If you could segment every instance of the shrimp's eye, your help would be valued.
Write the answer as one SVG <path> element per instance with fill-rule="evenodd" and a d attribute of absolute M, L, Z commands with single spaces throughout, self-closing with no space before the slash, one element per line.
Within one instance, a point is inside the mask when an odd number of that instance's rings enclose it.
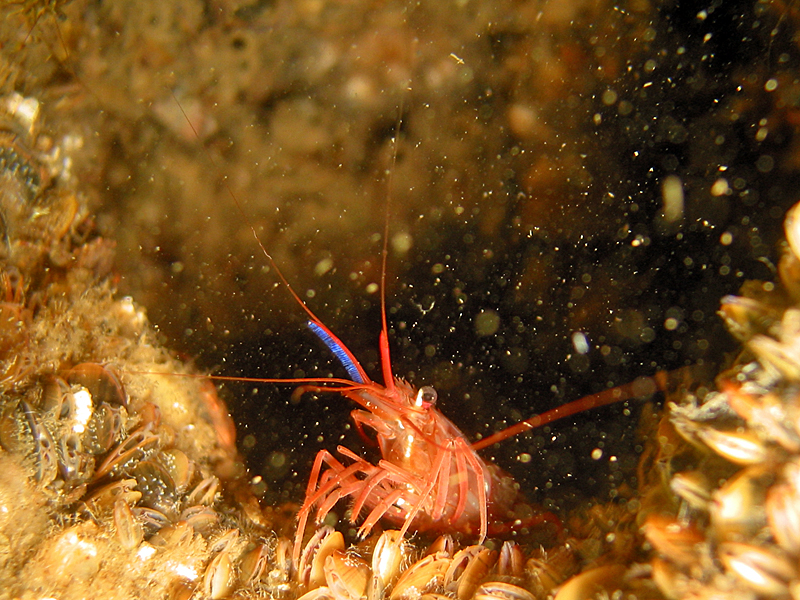
<path fill-rule="evenodd" d="M 429 386 L 424 386 L 418 390 L 416 401 L 416 406 L 431 405 L 435 405 L 437 398 L 437 392 L 433 387 Z"/>

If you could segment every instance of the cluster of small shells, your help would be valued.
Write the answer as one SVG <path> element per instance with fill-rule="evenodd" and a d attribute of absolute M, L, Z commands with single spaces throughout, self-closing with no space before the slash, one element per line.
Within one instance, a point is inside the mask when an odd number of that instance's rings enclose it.
<path fill-rule="evenodd" d="M 672 599 L 688 597 L 742 598 L 800 598 L 800 203 L 790 210 L 785 220 L 787 243 L 778 269 L 779 283 L 748 281 L 739 296 L 722 298 L 721 314 L 732 332 L 745 346 L 735 365 L 717 378 L 716 391 L 685 395 L 681 401 L 670 403 L 659 432 L 660 448 L 654 462 L 653 475 L 665 483 L 660 493 L 656 484 L 651 491 L 660 499 L 659 506 L 644 517 L 643 530 L 656 555 L 652 562 L 653 576 L 663 594 Z"/>
<path fill-rule="evenodd" d="M 563 570 L 574 566 L 574 555 L 567 549 L 551 560 L 550 566 L 536 569 L 534 565 L 526 565 L 526 558 L 517 543 L 505 542 L 498 551 L 483 545 L 470 545 L 457 550 L 450 536 L 442 536 L 423 552 L 415 552 L 410 544 L 400 539 L 398 531 L 390 530 L 383 532 L 368 552 L 372 560 L 365 560 L 360 549 L 346 551 L 342 534 L 328 527 L 319 528 L 304 549 L 295 578 L 300 590 L 305 592 L 301 600 L 316 600 L 320 599 L 347 600 L 388 598 L 392 600 L 415 600 L 423 596 L 431 600 L 449 598 L 461 600 L 531 600 L 546 593 L 561 581 Z M 415 553 L 418 559 L 410 560 Z"/>
<path fill-rule="evenodd" d="M 84 198 L 75 188 L 63 143 L 39 132 L 39 102 L 15 94 L 0 99 L 0 208 L 3 236 L 0 258 L 0 598 L 86 598 L 177 597 L 220 584 L 207 573 L 217 573 L 224 549 L 236 546 L 239 530 L 266 531 L 269 525 L 242 479 L 244 471 L 236 451 L 234 427 L 226 409 L 207 380 L 186 376 L 183 367 L 160 348 L 143 312 L 129 299 L 115 298 L 108 280 L 114 245 L 94 232 Z"/>

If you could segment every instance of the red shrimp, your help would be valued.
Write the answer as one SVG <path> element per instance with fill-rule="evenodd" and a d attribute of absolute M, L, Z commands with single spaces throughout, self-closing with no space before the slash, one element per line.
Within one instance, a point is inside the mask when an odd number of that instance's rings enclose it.
<path fill-rule="evenodd" d="M 476 451 L 520 433 L 571 415 L 608 404 L 644 396 L 666 388 L 666 373 L 660 372 L 651 378 L 646 378 L 571 402 L 516 424 L 473 444 L 452 422 L 435 407 L 437 393 L 430 385 L 417 388 L 394 376 L 391 367 L 384 302 L 382 297 L 381 362 L 385 386 L 372 381 L 346 346 L 304 306 L 311 318 L 309 325 L 338 356 L 356 382 L 334 380 L 339 386 L 302 385 L 295 393 L 336 391 L 364 408 L 351 413 L 356 429 L 366 438 L 365 427 L 373 430 L 382 457 L 375 465 L 342 445 L 336 449 L 346 461 L 339 460 L 326 450 L 320 450 L 314 461 L 303 504 L 299 510 L 293 557 L 296 565 L 300 556 L 306 524 L 313 511 L 317 525 L 342 498 L 352 500 L 350 520 L 354 525 L 365 512 L 357 535 L 364 538 L 381 519 L 400 526 L 400 539 L 409 531 L 456 531 L 478 536 L 478 542 L 482 544 L 496 519 L 501 527 L 509 510 L 519 497 L 513 478 L 494 464 L 485 462 Z M 555 519 L 547 513 L 530 519 L 525 525 Z"/>
<path fill-rule="evenodd" d="M 310 392 L 337 392 L 363 408 L 351 413 L 357 431 L 367 440 L 366 428 L 372 430 L 381 454 L 376 465 L 343 446 L 337 448 L 341 460 L 326 450 L 319 451 L 313 463 L 303 503 L 299 511 L 293 554 L 294 565 L 298 565 L 309 515 L 313 514 L 318 525 L 341 499 L 352 501 L 350 520 L 354 524 L 364 515 L 357 534 L 365 537 L 381 519 L 399 525 L 401 538 L 409 531 L 452 531 L 475 535 L 482 543 L 495 523 L 502 527 L 509 510 L 520 497 L 513 478 L 495 465 L 484 461 L 476 451 L 520 433 L 571 415 L 608 404 L 647 395 L 665 387 L 665 373 L 577 400 L 516 424 L 473 444 L 458 427 L 436 408 L 437 392 L 430 386 L 415 387 L 393 374 L 389 348 L 385 295 L 388 225 L 388 218 L 385 225 L 381 273 L 381 329 L 379 339 L 383 385 L 372 380 L 349 349 L 333 334 L 298 296 L 253 231 L 258 244 L 285 287 L 309 317 L 308 325 L 334 353 L 346 369 L 352 379 L 245 379 L 249 381 L 277 383 L 301 383 L 294 395 Z M 553 515 L 543 514 L 528 521 L 526 525 L 554 519 Z"/>
<path fill-rule="evenodd" d="M 368 441 L 367 428 L 373 432 L 381 456 L 376 465 L 343 446 L 336 448 L 342 459 L 322 449 L 314 460 L 303 503 L 299 511 L 293 554 L 294 565 L 298 565 L 308 518 L 313 513 L 315 523 L 319 524 L 340 500 L 349 499 L 352 503 L 350 519 L 355 525 L 363 515 L 358 533 L 363 538 L 382 520 L 401 526 L 399 540 L 409 531 L 445 531 L 462 532 L 484 541 L 492 528 L 505 525 L 504 519 L 520 495 L 512 477 L 476 454 L 478 450 L 522 432 L 586 410 L 665 389 L 665 373 L 659 373 L 642 386 L 640 381 L 583 398 L 521 422 L 472 444 L 458 427 L 436 408 L 437 392 L 430 386 L 415 387 L 393 374 L 389 347 L 385 292 L 389 225 L 387 200 L 381 267 L 381 328 L 379 340 L 383 385 L 372 380 L 349 349 L 329 330 L 296 293 L 262 243 L 254 227 L 250 227 L 257 244 L 284 286 L 309 317 L 308 324 L 343 364 L 351 379 L 327 378 L 276 379 L 217 377 L 211 379 L 300 384 L 294 395 L 310 392 L 337 392 L 362 407 L 351 413 L 357 431 Z M 247 220 L 237 198 L 226 184 L 228 192 L 239 212 Z M 540 522 L 556 518 L 545 513 L 531 520 Z"/>

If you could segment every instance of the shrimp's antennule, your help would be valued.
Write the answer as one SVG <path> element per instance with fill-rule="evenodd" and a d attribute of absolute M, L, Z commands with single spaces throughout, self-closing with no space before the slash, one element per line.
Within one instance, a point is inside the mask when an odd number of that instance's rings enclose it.
<path fill-rule="evenodd" d="M 363 368 L 352 353 L 322 322 L 293 289 L 276 262 L 262 242 L 255 228 L 246 215 L 241 204 L 228 183 L 227 178 L 223 178 L 223 185 L 239 213 L 248 225 L 257 245 L 272 267 L 283 285 L 307 314 L 309 318 L 309 326 L 335 354 L 345 367 L 353 380 L 359 383 L 369 382 L 370 380 Z M 200 137 L 193 123 L 173 93 L 173 97 L 189 126 L 199 141 Z M 384 275 L 385 273 L 385 262 L 386 246 L 384 241 Z M 209 160 L 213 162 L 213 157 L 209 154 Z M 385 310 L 384 312 L 384 331 L 385 329 Z"/>
<path fill-rule="evenodd" d="M 330 330 L 318 323 L 310 320 L 306 324 L 311 330 L 332 352 L 347 371 L 351 379 L 357 383 L 363 384 L 368 380 L 365 375 L 360 365 L 349 350 Z"/>

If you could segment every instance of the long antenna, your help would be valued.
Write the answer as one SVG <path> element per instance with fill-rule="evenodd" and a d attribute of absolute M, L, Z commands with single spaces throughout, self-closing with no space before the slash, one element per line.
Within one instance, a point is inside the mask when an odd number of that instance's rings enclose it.
<path fill-rule="evenodd" d="M 388 329 L 386 305 L 386 280 L 388 248 L 390 209 L 393 185 L 393 178 L 397 160 L 400 130 L 401 130 L 405 95 L 401 95 L 394 135 L 392 141 L 393 147 L 389 171 L 387 177 L 387 188 L 385 206 L 383 240 L 381 259 L 380 297 L 381 307 L 381 319 L 380 348 L 384 385 L 388 390 L 393 391 L 395 387 L 394 382 L 394 375 L 392 371 L 388 338 Z M 406 91 L 411 90 L 410 86 L 406 86 Z"/>
<path fill-rule="evenodd" d="M 242 218 L 249 228 L 257 244 L 284 286 L 307 314 L 311 322 L 326 332 L 335 345 L 338 346 L 361 376 L 361 382 L 367 382 L 371 381 L 353 354 L 324 324 L 299 296 L 290 284 L 282 272 L 277 263 L 264 246 L 255 228 L 229 184 L 226 174 L 222 179 L 224 187 Z M 173 92 L 169 90 L 172 96 L 196 138 L 200 139 L 198 131 Z M 209 153 L 208 158 L 214 166 L 218 168 L 213 156 Z M 384 240 L 384 265 L 385 263 L 386 245 Z"/>

